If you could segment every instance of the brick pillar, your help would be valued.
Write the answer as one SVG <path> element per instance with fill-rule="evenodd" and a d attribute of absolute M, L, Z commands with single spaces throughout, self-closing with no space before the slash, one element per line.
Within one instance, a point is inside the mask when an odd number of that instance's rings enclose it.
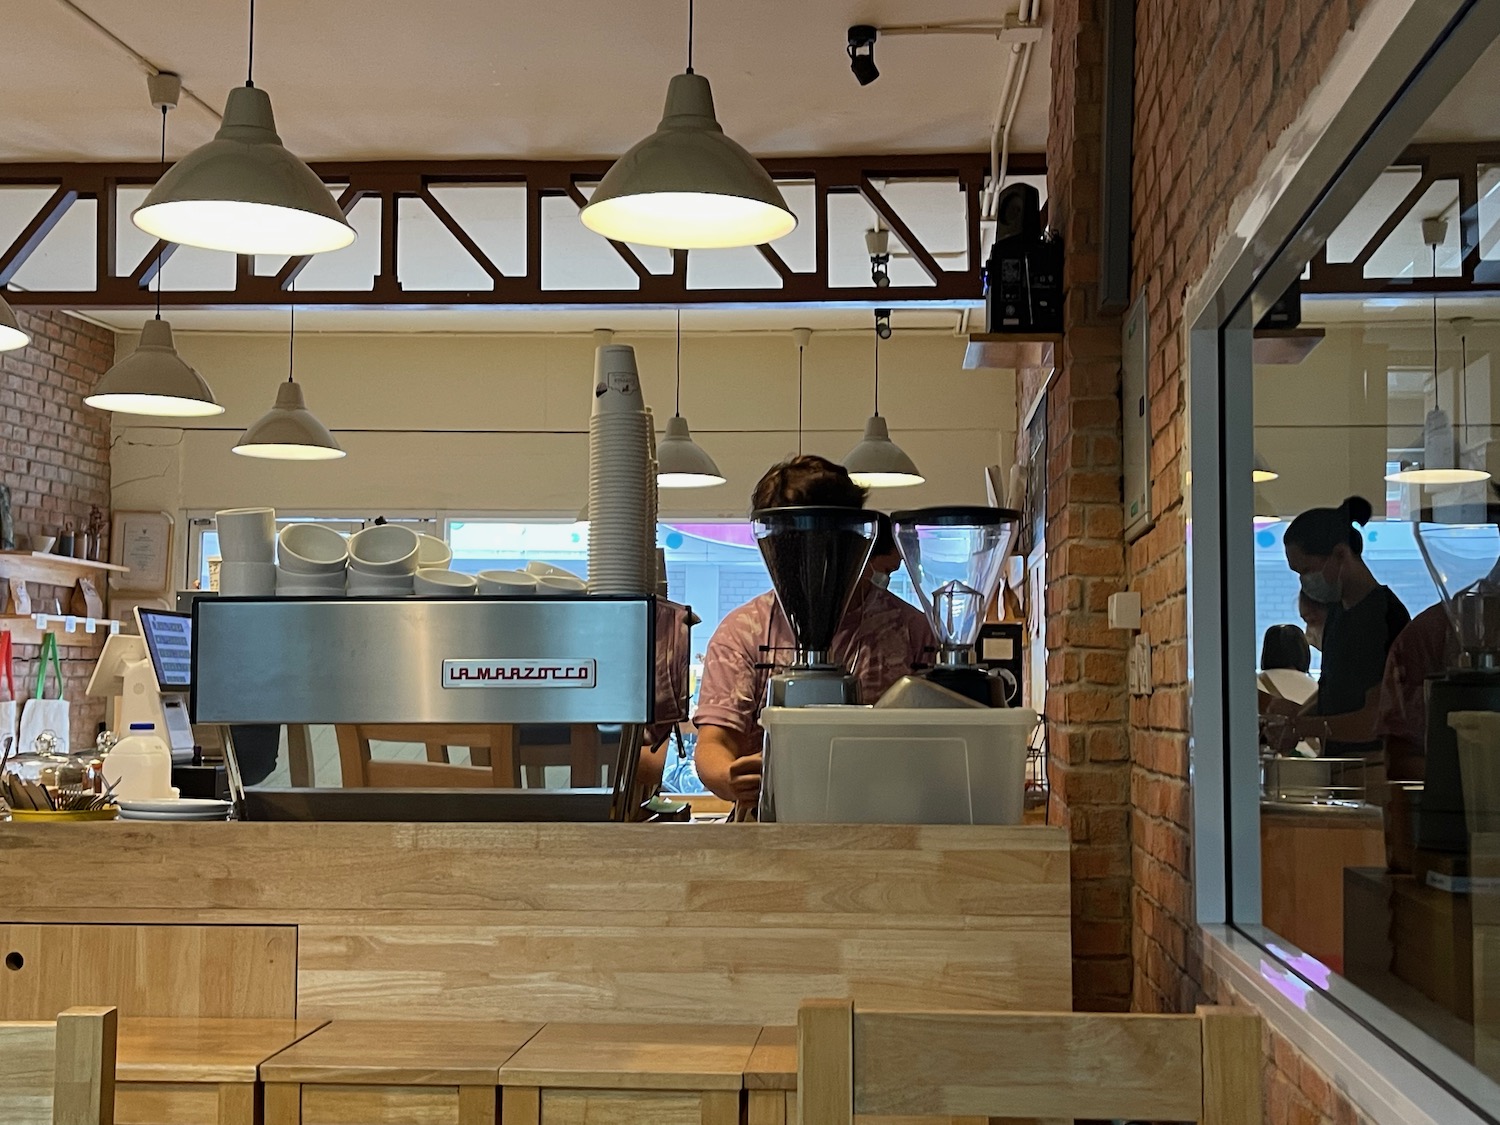
<path fill-rule="evenodd" d="M 10 488 L 15 529 L 18 536 L 53 534 L 65 520 L 82 529 L 93 504 L 105 513 L 107 535 L 110 504 L 110 415 L 86 406 L 82 401 L 114 361 L 115 341 L 112 331 L 61 313 L 17 310 L 20 325 L 33 339 L 27 347 L 0 355 L 0 477 Z M 104 702 L 85 695 L 86 685 L 102 647 L 103 634 L 89 637 L 81 633 L 60 635 L 60 657 L 66 683 L 65 695 L 71 702 L 71 731 L 75 748 L 92 744 L 94 725 L 104 719 Z M 27 698 L 34 688 L 39 647 L 17 646 L 14 663 L 18 696 Z M 34 609 L 50 611 L 55 597 L 66 607 L 71 590 L 34 585 Z"/>
<path fill-rule="evenodd" d="M 1120 317 L 1099 313 L 1097 301 L 1103 41 L 1101 0 L 1059 0 L 1052 13 L 1052 114 L 1048 143 L 1049 221 L 1065 240 L 1065 332 L 1048 398 L 1047 624 L 1048 718 L 1054 822 L 1068 826 L 1072 838 L 1073 934 L 1075 1006 L 1082 1010 L 1128 1010 L 1132 993 L 1130 789 L 1125 672 L 1128 635 L 1107 627 L 1107 597 L 1126 587 L 1121 504 Z"/>

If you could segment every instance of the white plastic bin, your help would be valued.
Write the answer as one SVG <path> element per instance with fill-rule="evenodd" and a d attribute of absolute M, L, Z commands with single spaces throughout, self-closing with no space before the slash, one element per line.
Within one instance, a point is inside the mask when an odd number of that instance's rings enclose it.
<path fill-rule="evenodd" d="M 767 733 L 766 781 L 779 823 L 942 824 L 1019 824 L 1022 819 L 1028 742 L 1038 720 L 1035 712 L 1025 709 L 889 709 L 833 706 L 764 709 L 760 720 Z"/>

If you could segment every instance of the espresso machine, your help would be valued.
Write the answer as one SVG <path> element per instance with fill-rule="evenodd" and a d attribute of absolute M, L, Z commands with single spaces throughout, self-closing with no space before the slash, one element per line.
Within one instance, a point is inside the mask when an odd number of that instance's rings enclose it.
<path fill-rule="evenodd" d="M 860 700 L 857 679 L 832 661 L 832 643 L 859 580 L 869 562 L 878 528 L 877 514 L 849 508 L 802 506 L 756 510 L 751 517 L 752 527 L 778 602 L 794 636 L 794 656 L 789 664 L 769 678 L 767 706 L 798 707 L 875 702 Z"/>
<path fill-rule="evenodd" d="M 1007 705 L 1007 685 L 977 662 L 976 644 L 1001 580 L 1003 567 L 1013 545 L 1021 516 L 1013 510 L 989 507 L 951 506 L 902 511 L 891 514 L 895 535 L 903 560 L 938 642 L 935 666 L 921 674 L 934 683 L 988 706 L 1002 707 Z"/>
<path fill-rule="evenodd" d="M 1417 523 L 1414 528 L 1416 540 L 1442 600 L 1450 631 L 1446 650 L 1449 666 L 1439 674 L 1428 676 L 1426 683 L 1426 767 L 1416 831 L 1417 846 L 1426 850 L 1467 853 L 1469 838 L 1457 737 L 1448 720 L 1453 712 L 1480 711 L 1500 712 L 1500 509 L 1491 506 L 1483 523 L 1453 524 Z"/>

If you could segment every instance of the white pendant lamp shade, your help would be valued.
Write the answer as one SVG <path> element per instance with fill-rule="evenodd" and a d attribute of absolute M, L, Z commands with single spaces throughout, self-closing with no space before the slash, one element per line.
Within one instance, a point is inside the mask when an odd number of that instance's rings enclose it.
<path fill-rule="evenodd" d="M 136 350 L 110 367 L 94 391 L 83 400 L 91 407 L 118 413 L 164 417 L 204 417 L 222 414 L 225 410 L 216 400 L 210 387 L 198 372 L 184 361 L 175 350 L 170 322 L 154 318 L 143 325 Z"/>
<path fill-rule="evenodd" d="M 346 455 L 331 433 L 306 407 L 301 386 L 292 381 L 280 384 L 275 404 L 270 411 L 249 427 L 234 448 L 235 454 L 270 459 L 295 460 L 327 460 L 341 458 Z"/>
<path fill-rule="evenodd" d="M 874 488 L 907 487 L 924 483 L 925 479 L 907 454 L 891 440 L 885 418 L 874 414 L 867 420 L 863 438 L 845 458 L 843 463 L 852 480 L 861 487 Z"/>
<path fill-rule="evenodd" d="M 773 180 L 751 154 L 725 134 L 716 119 L 710 85 L 704 76 L 689 72 L 671 78 L 663 117 L 656 131 L 626 152 L 611 167 L 580 214 L 587 228 L 616 241 L 683 249 L 742 247 L 767 243 L 791 232 L 798 222 Z"/>
<path fill-rule="evenodd" d="M 30 337 L 20 326 L 15 312 L 4 298 L 0 296 L 0 351 L 15 350 L 26 346 L 30 341 Z"/>
<path fill-rule="evenodd" d="M 1273 470 L 1264 457 L 1257 451 L 1254 455 L 1254 464 L 1252 476 L 1253 483 L 1258 484 L 1270 482 L 1279 479 L 1279 474 Z"/>
<path fill-rule="evenodd" d="M 677 489 L 710 487 L 723 484 L 727 481 L 710 455 L 693 440 L 686 419 L 678 414 L 668 421 L 666 432 L 657 445 L 658 487 L 665 489 Z"/>
<path fill-rule="evenodd" d="M 1424 425 L 1423 457 L 1420 463 L 1408 466 L 1386 476 L 1387 481 L 1431 487 L 1481 482 L 1491 478 L 1487 471 L 1462 467 L 1457 436 L 1446 411 L 1436 407 L 1427 414 Z"/>
<path fill-rule="evenodd" d="M 275 129 L 270 99 L 263 90 L 248 85 L 230 90 L 222 123 L 214 139 L 181 159 L 163 176 L 131 218 L 144 232 L 174 243 L 241 254 L 306 255 L 339 249 L 352 243 L 356 235 L 327 188 L 303 161 L 284 147 Z"/>

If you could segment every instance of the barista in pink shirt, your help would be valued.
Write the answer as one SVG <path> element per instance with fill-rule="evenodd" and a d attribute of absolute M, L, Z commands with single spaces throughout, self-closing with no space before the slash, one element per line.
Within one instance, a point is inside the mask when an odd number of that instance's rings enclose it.
<path fill-rule="evenodd" d="M 758 720 L 773 669 L 791 659 L 793 635 L 771 591 L 730 612 L 709 642 L 694 720 L 699 732 L 694 761 L 700 778 L 715 795 L 745 805 L 757 802 L 761 786 L 763 736 Z M 885 520 L 870 565 L 857 586 L 833 643 L 832 658 L 858 678 L 862 702 L 873 703 L 895 682 L 929 660 L 936 643 L 924 614 L 883 588 L 900 559 Z M 808 454 L 775 466 L 760 480 L 752 496 L 752 509 L 810 505 L 863 508 L 866 495 L 842 466 Z"/>

